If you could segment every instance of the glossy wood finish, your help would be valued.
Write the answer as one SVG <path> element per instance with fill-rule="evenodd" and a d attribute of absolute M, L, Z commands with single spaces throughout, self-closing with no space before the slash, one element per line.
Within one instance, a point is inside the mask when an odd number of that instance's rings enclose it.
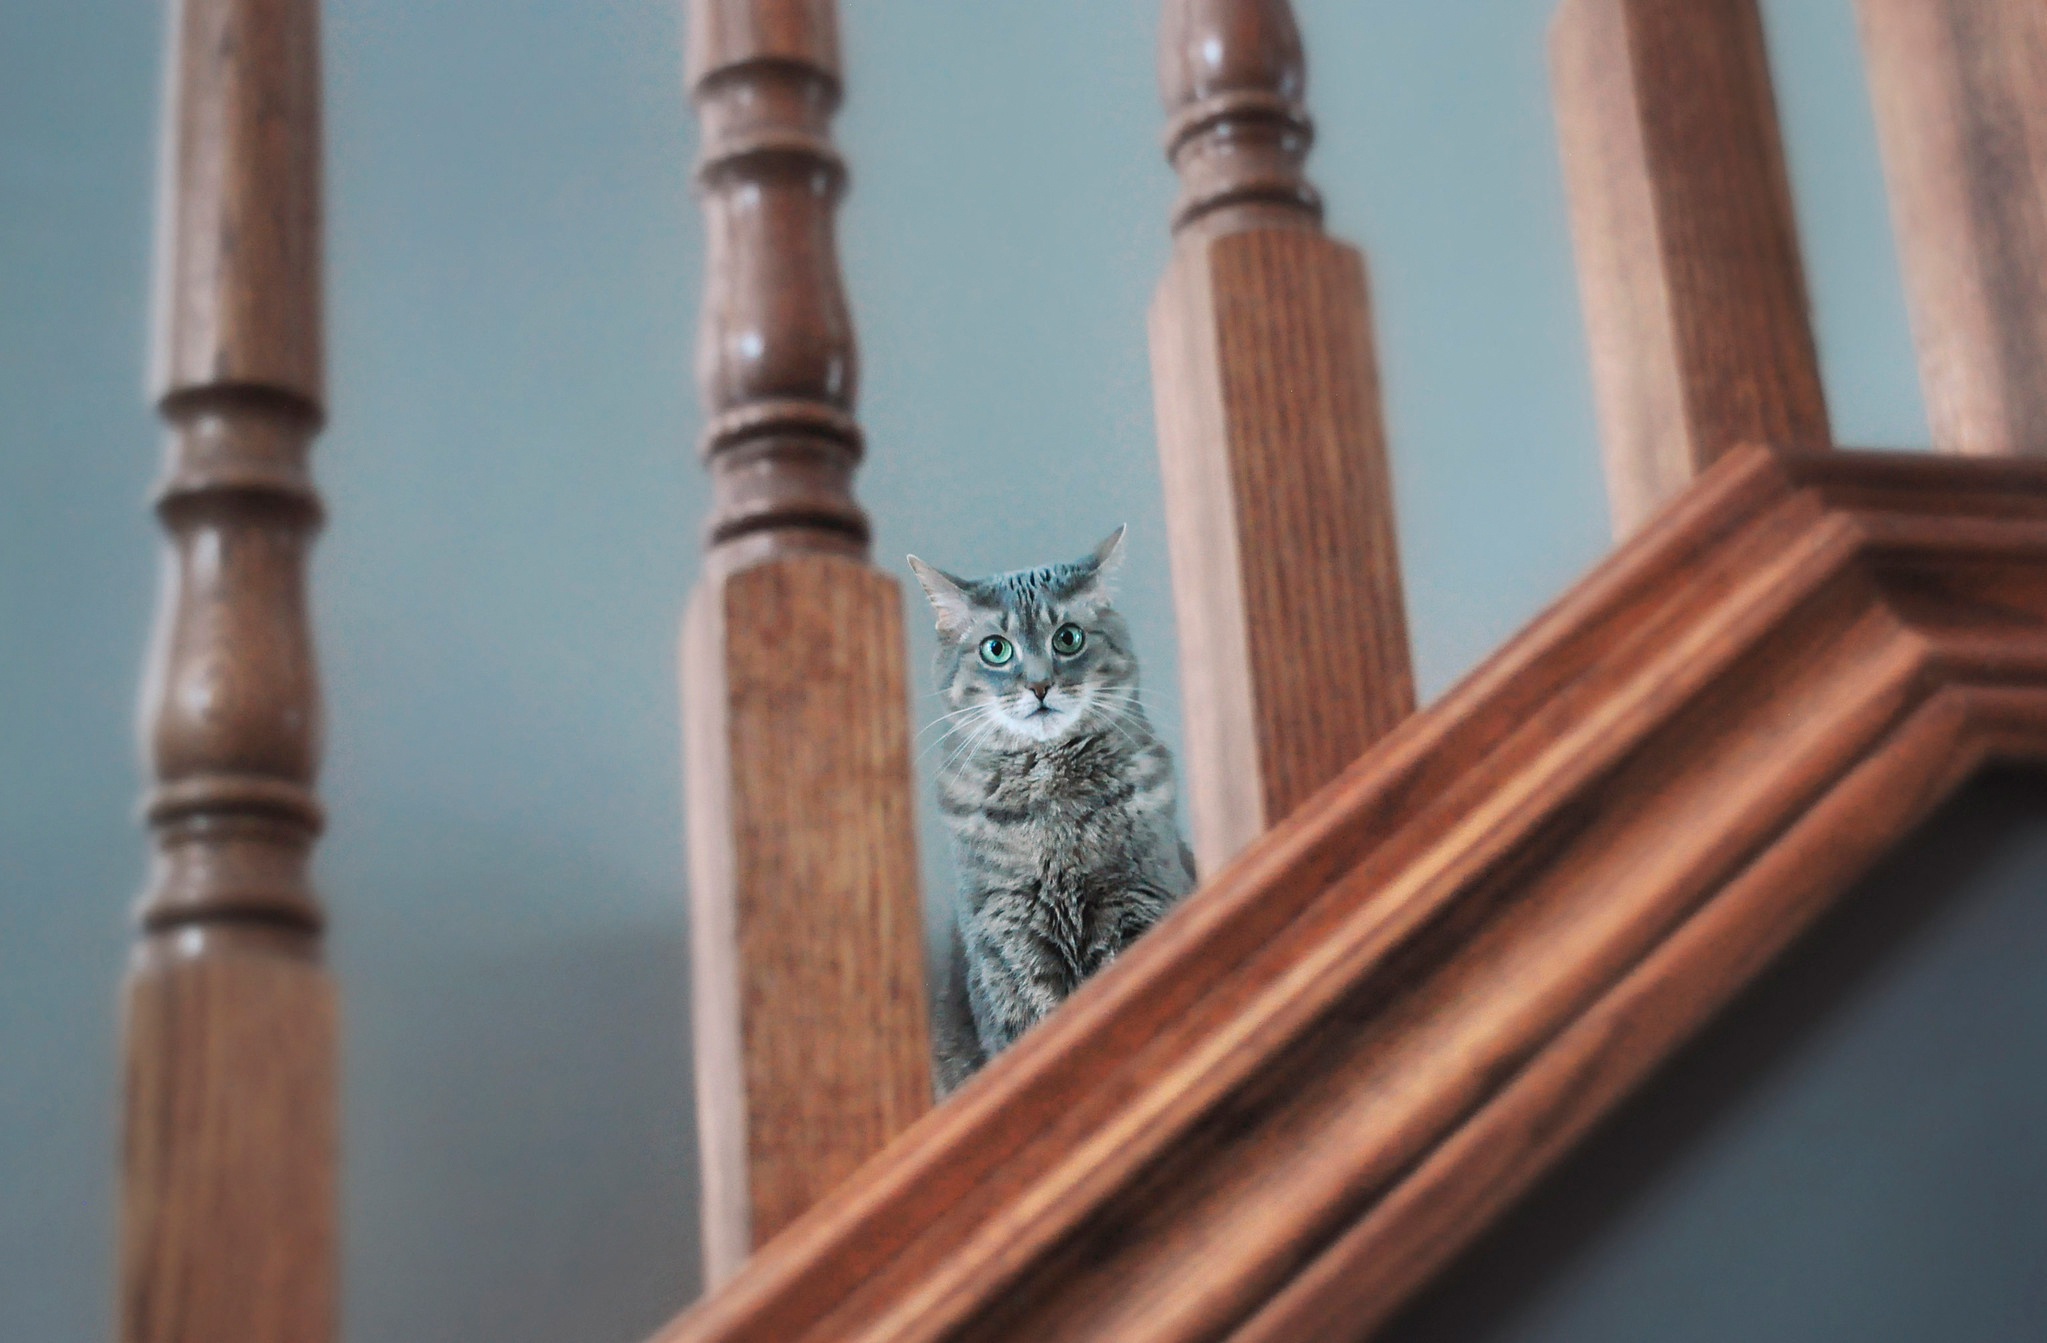
<path fill-rule="evenodd" d="M 1943 450 L 2006 457 L 2047 451 L 2047 249 L 2047 10 L 2034 0 L 1857 0 L 1860 24 L 1934 443 Z"/>
<path fill-rule="evenodd" d="M 1615 529 L 1623 537 L 1702 469 L 1739 443 L 1762 441 L 1823 450 L 1831 440 L 1757 0 L 1564 0 L 1550 36 L 1555 98 Z"/>
<path fill-rule="evenodd" d="M 2047 761 L 2047 466 L 1738 448 L 1437 705 L 1412 718 L 1242 855 L 1049 1021 L 759 1254 L 738 1279 L 659 1335 L 660 1343 L 720 1340 L 1283 1340 L 1364 1337 L 1960 780 L 1990 758 Z"/>
<path fill-rule="evenodd" d="M 702 445 L 716 488 L 706 569 L 685 628 L 682 662 L 690 836 L 695 1038 L 707 1275 L 713 1283 L 930 1106 L 931 1091 L 899 588 L 865 561 L 868 525 L 850 490 L 862 443 L 854 415 L 857 352 L 834 245 L 834 213 L 847 176 L 828 129 L 841 95 L 835 12 L 830 0 L 689 0 L 689 74 L 703 133 L 698 179 L 709 243 L 698 371 L 709 420 Z"/>
<path fill-rule="evenodd" d="M 159 333 L 154 382 L 170 435 L 156 507 L 169 540 L 163 595 L 144 691 L 142 735 L 155 782 L 145 805 L 157 856 L 139 911 L 142 935 L 125 992 L 126 1096 L 120 1328 L 127 1343 L 308 1343 L 332 1337 L 334 1309 L 334 997 L 319 957 L 320 914 L 306 868 L 323 817 L 313 789 L 320 748 L 320 706 L 305 595 L 307 553 L 322 512 L 308 472 L 309 445 L 322 420 L 318 25 L 316 0 L 184 0 L 172 10 L 173 57 L 159 256 Z"/>
<path fill-rule="evenodd" d="M 1305 68 L 1297 28 L 1286 0 L 1166 0 L 1160 54 L 1169 157 L 1181 176 L 1174 254 L 1152 309 L 1150 326 L 1157 415 L 1181 651 L 1188 807 L 1200 869 L 1211 873 L 1413 710 L 1414 697 L 1364 261 L 1358 251 L 1321 233 L 1319 198 L 1303 170 L 1313 131 L 1303 103 Z"/>

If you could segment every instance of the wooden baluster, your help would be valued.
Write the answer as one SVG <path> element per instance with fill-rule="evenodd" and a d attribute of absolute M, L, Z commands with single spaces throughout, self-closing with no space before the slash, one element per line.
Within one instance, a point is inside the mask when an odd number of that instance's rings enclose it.
<path fill-rule="evenodd" d="M 2047 455 L 2047 179 L 2047 11 L 2035 0 L 1858 0 L 1860 23 L 1934 444 L 1942 450 L 1985 455 Z"/>
<path fill-rule="evenodd" d="M 145 807 L 156 845 L 153 876 L 139 907 L 141 939 L 126 987 L 126 1093 L 121 1328 L 126 1343 L 319 1343 L 334 1332 L 335 1000 L 319 952 L 321 915 L 306 877 L 309 853 L 322 821 L 313 786 L 320 745 L 320 708 L 305 598 L 306 556 L 321 513 L 306 459 L 322 417 L 317 0 L 183 0 L 172 11 L 173 69 L 159 267 L 160 323 L 154 383 L 170 435 L 157 509 L 170 541 L 164 590 L 143 698 L 143 739 L 156 782 Z"/>
<path fill-rule="evenodd" d="M 1303 104 L 1305 65 L 1295 21 L 1286 0 L 1166 0 L 1161 37 L 1161 87 L 1169 114 L 1168 156 L 1183 182 L 1173 221 L 1177 243 L 1150 317 L 1157 416 L 1181 648 L 1189 803 L 1197 855 L 1206 875 L 1298 805 L 1415 707 L 1365 270 L 1359 251 L 1322 233 L 1320 199 L 1303 171 L 1313 132 Z"/>
<path fill-rule="evenodd" d="M 702 445 L 716 489 L 705 578 L 691 601 L 683 657 L 693 925 L 694 1017 L 707 1274 L 713 1283 L 930 1106 L 931 1082 L 908 744 L 901 599 L 896 582 L 866 563 L 868 525 L 850 490 L 862 440 L 854 418 L 855 346 L 832 233 L 846 171 L 828 136 L 841 88 L 832 0 L 689 0 L 689 75 L 702 126 L 701 188 L 709 243 L 698 374 L 710 419 Z"/>
<path fill-rule="evenodd" d="M 1757 0 L 1565 0 L 1551 35 L 1555 96 L 1615 528 L 1623 536 L 1712 461 L 1743 441 L 1824 449 L 1831 442 Z"/>

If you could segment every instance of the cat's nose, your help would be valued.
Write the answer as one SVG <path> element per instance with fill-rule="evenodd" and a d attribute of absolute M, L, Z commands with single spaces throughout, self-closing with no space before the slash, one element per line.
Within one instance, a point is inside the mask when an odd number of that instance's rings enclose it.
<path fill-rule="evenodd" d="M 1041 704 L 1045 701 L 1052 684 L 1048 681 L 1029 682 L 1027 688 L 1035 695 Z"/>

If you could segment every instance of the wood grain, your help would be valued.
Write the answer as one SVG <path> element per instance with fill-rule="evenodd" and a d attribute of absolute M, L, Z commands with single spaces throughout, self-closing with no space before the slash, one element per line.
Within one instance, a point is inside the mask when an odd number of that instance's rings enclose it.
<path fill-rule="evenodd" d="M 126 986 L 126 1090 L 120 1327 L 129 1343 L 212 1340 L 318 1342 L 334 1333 L 334 995 L 318 959 L 321 913 L 306 876 L 309 853 L 323 820 L 314 791 L 322 718 L 305 592 L 308 548 L 322 516 L 307 461 L 321 418 L 319 43 L 315 0 L 185 0 L 172 11 L 172 70 L 160 243 L 155 389 L 170 432 L 156 507 L 169 541 L 164 590 L 142 698 L 143 737 L 155 783 L 144 808 L 156 842 L 154 868 L 139 910 L 143 938 Z"/>
<path fill-rule="evenodd" d="M 1991 758 L 2047 761 L 2047 465 L 1739 448 L 1723 457 L 1638 535 L 1438 704 L 1413 717 L 1252 846 L 1053 1018 L 793 1225 L 725 1289 L 660 1333 L 659 1340 L 1194 1340 L 1364 1337 L 1970 772 Z"/>
<path fill-rule="evenodd" d="M 697 373 L 710 417 L 702 444 L 716 490 L 705 573 L 685 624 L 682 663 L 690 849 L 695 1053 L 707 1276 L 714 1283 L 930 1106 L 931 1089 L 900 594 L 894 581 L 865 563 L 869 525 L 850 488 L 863 443 L 855 417 L 856 348 L 832 231 L 847 172 L 828 134 L 840 94 L 835 8 L 828 0 L 691 0 L 689 69 L 704 136 L 698 181 L 706 215 L 708 255 Z"/>
<path fill-rule="evenodd" d="M 333 1336 L 335 1311 L 336 1031 L 334 994 L 327 975 L 308 955 L 303 938 L 248 924 L 201 923 L 151 938 L 138 953 L 126 1001 L 126 1083 L 131 1105 L 125 1140 L 123 1339 L 165 1343 L 210 1340 L 316 1340 Z"/>
<path fill-rule="evenodd" d="M 1292 13 L 1283 0 L 1175 0 L 1167 5 L 1160 52 L 1170 156 L 1182 179 L 1174 255 L 1153 305 L 1150 324 L 1157 416 L 1181 650 L 1189 809 L 1200 868 L 1212 872 L 1413 710 L 1414 697 L 1364 261 L 1358 252 L 1319 231 L 1320 200 L 1302 170 L 1312 131 L 1303 104 L 1304 64 Z"/>
<path fill-rule="evenodd" d="M 2047 455 L 2047 280 L 2047 11 L 2031 0 L 1857 0 L 1862 38 L 1934 444 L 1945 451 L 1990 455 Z"/>
<path fill-rule="evenodd" d="M 931 1100 L 912 805 L 909 792 L 900 594 L 886 575 L 838 556 L 807 555 L 747 567 L 701 593 L 691 616 L 685 690 L 693 742 L 717 743 L 723 761 L 692 759 L 692 916 L 695 945 L 700 1128 L 706 1153 L 706 1230 L 729 1238 L 707 1251 L 726 1272 L 929 1108 Z M 721 777 L 725 789 L 698 797 L 696 780 Z"/>
<path fill-rule="evenodd" d="M 1564 0 L 1550 34 L 1555 101 L 1616 535 L 1625 536 L 1696 474 L 1738 444 L 1763 442 L 1823 450 L 1832 445 L 1757 0 Z"/>

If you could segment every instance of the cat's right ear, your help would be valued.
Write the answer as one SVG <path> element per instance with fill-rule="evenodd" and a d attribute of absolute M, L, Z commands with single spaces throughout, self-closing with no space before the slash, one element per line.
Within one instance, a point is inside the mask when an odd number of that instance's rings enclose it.
<path fill-rule="evenodd" d="M 910 567 L 922 586 L 935 611 L 938 630 L 947 637 L 956 639 L 965 634 L 972 624 L 972 606 L 961 581 L 911 555 L 906 557 Z"/>

